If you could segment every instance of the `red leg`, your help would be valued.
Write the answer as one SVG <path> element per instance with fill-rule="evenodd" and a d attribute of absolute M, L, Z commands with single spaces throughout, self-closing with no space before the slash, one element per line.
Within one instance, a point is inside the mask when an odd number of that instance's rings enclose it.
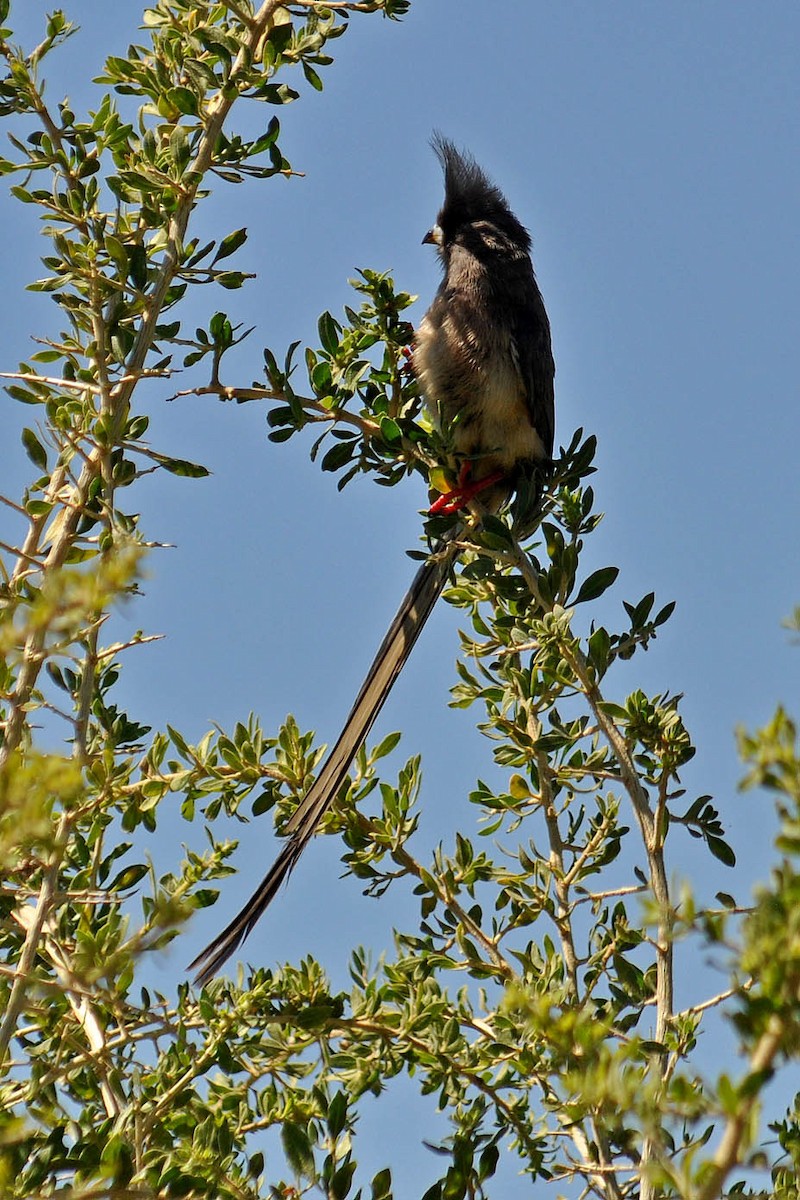
<path fill-rule="evenodd" d="M 470 465 L 465 462 L 460 472 L 457 486 L 449 492 L 443 494 L 430 506 L 429 515 L 449 515 L 461 511 L 470 500 L 505 477 L 505 473 L 499 469 L 493 472 L 479 480 L 469 483 Z"/>

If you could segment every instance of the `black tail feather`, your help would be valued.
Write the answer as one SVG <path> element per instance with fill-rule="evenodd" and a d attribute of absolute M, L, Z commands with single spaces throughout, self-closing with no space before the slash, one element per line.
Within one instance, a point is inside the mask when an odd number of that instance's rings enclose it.
<path fill-rule="evenodd" d="M 197 971 L 196 980 L 201 986 L 209 981 L 248 935 L 295 866 L 303 851 L 338 794 L 355 756 L 368 734 L 445 585 L 455 553 L 455 530 L 419 569 L 375 657 L 339 738 L 325 761 L 319 775 L 289 820 L 287 827 L 291 834 L 263 881 L 230 923 L 190 965 L 189 970 Z"/>

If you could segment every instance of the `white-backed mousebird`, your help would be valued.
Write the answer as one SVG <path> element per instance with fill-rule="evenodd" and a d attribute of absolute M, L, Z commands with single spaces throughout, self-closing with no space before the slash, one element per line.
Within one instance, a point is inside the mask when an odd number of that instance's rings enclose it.
<path fill-rule="evenodd" d="M 458 151 L 451 142 L 437 134 L 432 143 L 444 169 L 445 197 L 436 224 L 422 241 L 435 244 L 443 266 L 443 280 L 416 333 L 413 362 L 419 388 L 451 454 L 459 482 L 432 505 L 432 513 L 453 513 L 474 502 L 495 512 L 524 480 L 538 486 L 552 454 L 554 431 L 554 368 L 548 319 L 530 259 L 531 240 L 504 197 L 470 156 Z M 355 755 L 366 738 L 446 582 L 457 551 L 452 533 L 419 569 L 377 653 L 341 733 L 318 776 L 287 823 L 288 838 L 263 881 L 227 927 L 191 964 L 201 984 L 209 980 L 243 941 L 284 882 L 339 793 Z"/>

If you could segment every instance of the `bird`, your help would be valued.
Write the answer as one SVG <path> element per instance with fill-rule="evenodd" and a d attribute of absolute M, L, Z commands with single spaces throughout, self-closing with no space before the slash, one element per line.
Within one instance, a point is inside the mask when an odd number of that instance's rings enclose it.
<path fill-rule="evenodd" d="M 506 198 L 471 155 L 437 132 L 431 141 L 444 173 L 444 200 L 436 221 L 422 241 L 436 247 L 442 267 L 442 281 L 415 334 L 411 358 L 419 390 L 440 433 L 455 482 L 431 504 L 432 514 L 496 512 L 523 483 L 540 493 L 551 460 L 554 437 L 554 367 L 549 320 L 531 261 L 531 236 L 512 211 Z M 450 575 L 458 550 L 458 523 L 445 534 L 415 576 L 377 652 L 341 732 L 314 782 L 286 823 L 287 838 L 266 876 L 230 923 L 189 965 L 199 986 L 209 982 L 252 929 L 295 866 L 340 791 L 355 756 L 370 731 Z"/>

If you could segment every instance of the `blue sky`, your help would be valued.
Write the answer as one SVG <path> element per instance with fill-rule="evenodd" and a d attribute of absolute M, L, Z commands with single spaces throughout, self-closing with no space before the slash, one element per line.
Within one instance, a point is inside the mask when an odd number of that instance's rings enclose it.
<path fill-rule="evenodd" d="M 678 610 L 653 647 L 614 676 L 615 698 L 634 689 L 678 691 L 699 753 L 683 777 L 689 793 L 713 792 L 740 861 L 735 872 L 715 871 L 697 844 L 678 834 L 672 841 L 672 877 L 690 876 L 702 897 L 721 887 L 744 896 L 769 871 L 772 822 L 768 799 L 738 793 L 733 728 L 765 722 L 779 700 L 797 712 L 798 653 L 779 624 L 800 600 L 797 515 L 800 508 L 797 293 L 800 162 L 797 155 L 800 12 L 794 3 L 612 4 L 417 0 L 401 25 L 358 15 L 338 42 L 321 97 L 303 86 L 300 101 L 280 111 L 283 151 L 305 178 L 217 190 L 192 229 L 215 237 L 246 224 L 251 237 L 236 263 L 259 277 L 239 293 L 198 293 L 188 329 L 221 308 L 256 331 L 232 359 L 224 382 L 247 385 L 261 373 L 261 346 L 314 338 L 317 315 L 351 302 L 347 281 L 359 266 L 394 271 L 397 285 L 419 296 L 417 320 L 439 281 L 435 255 L 420 243 L 441 201 L 441 179 L 427 140 L 435 127 L 475 154 L 533 234 L 536 271 L 551 318 L 557 367 L 557 441 L 565 444 L 578 424 L 599 437 L 595 491 L 606 518 L 587 555 L 587 568 L 614 562 L 622 575 L 601 609 L 608 621 L 650 589 Z M 214 473 L 207 481 L 148 477 L 135 497 L 147 536 L 175 545 L 150 557 L 145 597 L 122 614 L 128 628 L 166 633 L 165 641 L 128 657 L 124 696 L 134 717 L 161 728 L 168 719 L 194 740 L 214 722 L 228 728 L 255 709 L 269 732 L 290 712 L 330 743 L 414 568 L 404 554 L 418 538 L 424 493 L 417 479 L 390 491 L 361 480 L 341 493 L 306 457 L 309 443 L 268 444 L 261 406 L 229 407 L 207 398 L 164 403 L 165 388 L 143 397 L 155 448 L 203 461 Z M 467 712 L 448 710 L 459 615 L 439 605 L 375 731 L 405 730 L 400 752 L 423 754 L 424 781 L 418 853 L 476 820 L 465 798 L 478 774 L 493 778 L 488 749 Z M 414 912 L 401 897 L 365 902 L 354 880 L 340 881 L 336 844 L 330 838 L 312 846 L 286 891 L 247 943 L 247 959 L 259 962 L 314 952 L 341 981 L 345 946 L 359 940 L 378 946 Z M 83 30 L 52 64 L 51 98 L 94 107 L 99 97 L 89 82 L 104 58 L 139 39 L 140 4 L 74 0 L 64 8 Z M 28 335 L 57 329 L 52 302 L 23 290 L 45 250 L 32 215 L 2 196 L 5 234 L 0 251 L 7 303 L 2 335 L 4 370 L 31 352 Z M 165 987 L 242 899 L 237 878 L 161 966 Z M 5 493 L 17 494 L 28 475 L 17 432 L 33 413 L 7 401 L 0 407 Z M 236 860 L 249 891 L 275 848 L 266 821 L 248 830 Z M 47 5 L 18 0 L 12 24 L 31 45 Z M 202 831 L 175 822 L 174 839 L 203 845 Z M 171 857 L 163 831 L 152 853 L 166 870 Z M 262 126 L 273 112 L 252 108 L 246 120 Z"/>

